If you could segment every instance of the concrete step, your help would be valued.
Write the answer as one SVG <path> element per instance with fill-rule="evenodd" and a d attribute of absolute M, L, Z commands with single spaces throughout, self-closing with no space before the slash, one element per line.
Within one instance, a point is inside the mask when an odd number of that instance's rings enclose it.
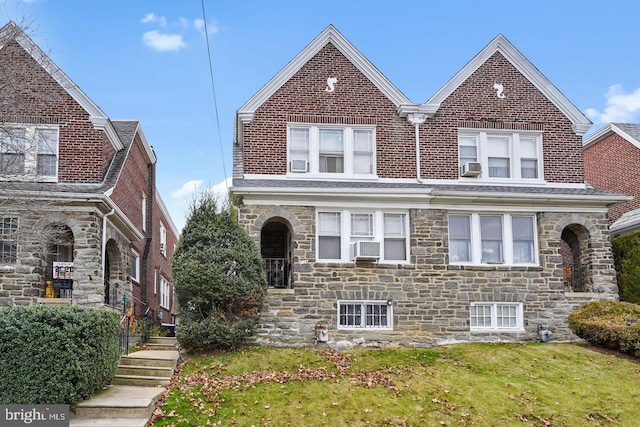
<path fill-rule="evenodd" d="M 71 414 L 71 420 L 74 421 L 96 419 L 113 419 L 117 418 L 140 419 L 144 419 L 148 420 L 154 411 L 156 402 L 164 391 L 164 387 L 145 387 L 121 385 L 111 385 L 98 392 L 90 399 L 80 402 L 76 407 L 76 412 Z"/>
<path fill-rule="evenodd" d="M 142 387 L 150 387 L 168 385 L 170 382 L 171 377 L 156 377 L 140 375 L 115 375 L 112 381 L 112 385 L 122 385 Z"/>
<path fill-rule="evenodd" d="M 69 427 L 146 427 L 148 422 L 148 418 L 88 418 L 86 419 L 71 419 L 69 423 Z"/>
<path fill-rule="evenodd" d="M 167 343 L 156 343 L 148 342 L 143 345 L 146 347 L 150 350 L 176 350 L 177 348 L 177 343 L 173 344 Z"/>
<path fill-rule="evenodd" d="M 172 368 L 176 366 L 177 359 L 167 358 L 157 358 L 152 356 L 142 357 L 133 353 L 132 354 L 125 356 L 120 357 L 119 365 L 147 366 L 156 367 L 168 367 Z"/>
<path fill-rule="evenodd" d="M 149 343 L 166 344 L 173 345 L 177 344 L 177 341 L 175 337 L 166 337 L 154 336 L 150 336 L 148 342 Z"/>
<path fill-rule="evenodd" d="M 174 371 L 173 368 L 167 367 L 160 367 L 148 365 L 118 365 L 116 372 L 116 375 L 134 375 L 156 377 L 171 377 Z"/>

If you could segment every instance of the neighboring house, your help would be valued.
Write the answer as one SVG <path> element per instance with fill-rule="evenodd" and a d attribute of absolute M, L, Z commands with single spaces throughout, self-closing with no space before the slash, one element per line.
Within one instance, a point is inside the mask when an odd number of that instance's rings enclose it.
<path fill-rule="evenodd" d="M 93 307 L 110 306 L 122 311 L 133 305 L 138 316 L 151 312 L 155 319 L 171 320 L 172 293 L 170 263 L 178 233 L 155 188 L 156 157 L 137 120 L 110 120 L 33 42 L 17 25 L 10 23 L 0 29 L 0 207 L 0 306 L 23 305 L 42 303 L 63 303 Z"/>
<path fill-rule="evenodd" d="M 612 191 L 628 195 L 630 200 L 610 208 L 609 213 L 610 230 L 613 236 L 640 229 L 640 166 L 640 124 L 618 123 L 611 123 L 584 138 L 583 142 L 585 171 L 585 180 L 595 188 Z"/>
<path fill-rule="evenodd" d="M 618 295 L 608 230 L 607 207 L 625 200 L 621 195 L 589 188 L 583 180 L 582 137 L 592 123 L 500 34 L 426 103 L 413 104 L 332 26 L 328 27 L 237 111 L 232 192 L 238 206 L 240 222 L 260 246 L 270 286 L 258 340 L 283 345 L 297 345 L 325 339 L 346 345 L 429 345 L 454 341 L 535 340 L 540 327 L 551 329 L 554 339 L 574 339 L 566 319 L 575 308 L 594 299 L 616 299 Z M 563 268 L 563 247 L 572 273 Z"/>

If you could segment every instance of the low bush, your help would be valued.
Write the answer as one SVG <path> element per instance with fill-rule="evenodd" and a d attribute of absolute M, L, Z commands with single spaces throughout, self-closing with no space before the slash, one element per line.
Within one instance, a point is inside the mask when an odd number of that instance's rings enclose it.
<path fill-rule="evenodd" d="M 612 242 L 617 279 L 621 301 L 629 302 L 637 304 L 640 304 L 640 231 L 636 231 L 613 239 Z"/>
<path fill-rule="evenodd" d="M 569 317 L 569 326 L 576 335 L 590 343 L 598 346 L 617 350 L 640 357 L 640 305 L 618 301 L 601 300 L 588 303 L 574 311 Z"/>
<path fill-rule="evenodd" d="M 117 336 L 119 328 L 118 315 L 113 312 L 97 309 L 40 305 L 42 306 L 17 306 L 4 309 L 0 314 L 0 404 L 70 404 L 72 408 L 79 402 L 90 397 L 93 393 L 110 383 L 115 373 L 119 352 Z"/>

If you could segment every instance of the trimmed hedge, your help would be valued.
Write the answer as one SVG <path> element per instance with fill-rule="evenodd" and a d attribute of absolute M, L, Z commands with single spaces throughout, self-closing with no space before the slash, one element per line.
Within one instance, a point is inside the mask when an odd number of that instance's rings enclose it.
<path fill-rule="evenodd" d="M 617 350 L 640 357 L 640 305 L 625 302 L 605 300 L 601 300 L 588 303 L 574 311 L 569 317 L 569 326 L 576 335 L 590 343 L 598 346 Z"/>
<path fill-rule="evenodd" d="M 640 231 L 636 231 L 613 239 L 612 242 L 617 279 L 619 289 L 620 299 L 622 301 L 640 304 Z"/>
<path fill-rule="evenodd" d="M 0 311 L 0 404 L 70 404 L 72 408 L 79 402 L 88 398 L 96 391 L 109 384 L 114 377 L 119 355 L 118 339 L 119 321 L 117 313 L 104 310 L 64 306 L 13 306 Z"/>

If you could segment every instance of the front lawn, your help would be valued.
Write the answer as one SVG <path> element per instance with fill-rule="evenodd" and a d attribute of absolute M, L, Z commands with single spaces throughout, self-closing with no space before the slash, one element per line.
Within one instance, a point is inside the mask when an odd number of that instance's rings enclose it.
<path fill-rule="evenodd" d="M 627 357 L 595 351 L 582 344 L 535 344 L 464 344 L 428 349 L 364 349 L 340 353 L 325 349 L 292 349 L 254 348 L 236 352 L 193 356 L 181 368 L 163 402 L 159 404 L 152 425 L 167 426 L 473 426 L 637 426 L 640 419 L 640 363 Z"/>

